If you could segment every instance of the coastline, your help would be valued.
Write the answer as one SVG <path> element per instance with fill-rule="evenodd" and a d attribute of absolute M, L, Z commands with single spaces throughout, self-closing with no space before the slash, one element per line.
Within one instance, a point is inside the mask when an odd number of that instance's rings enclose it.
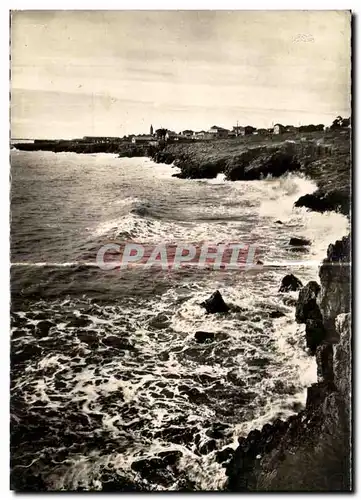
<path fill-rule="evenodd" d="M 117 154 L 119 158 L 146 157 L 157 163 L 173 164 L 180 169 L 180 173 L 174 174 L 175 177 L 191 179 L 213 179 L 219 174 L 224 174 L 227 180 L 259 180 L 269 175 L 279 177 L 289 172 L 299 172 L 317 183 L 318 188 L 315 192 L 302 196 L 294 206 L 303 206 L 316 212 L 337 211 L 349 217 L 351 201 L 351 157 L 350 128 L 325 132 L 302 133 L 266 137 L 256 136 L 210 141 L 189 141 L 185 143 L 170 143 L 159 146 L 137 145 L 127 142 L 97 143 L 85 143 L 74 140 L 46 141 L 37 140 L 32 143 L 19 143 L 13 146 L 16 150 L 30 151 L 74 152 L 80 154 L 108 153 Z"/>

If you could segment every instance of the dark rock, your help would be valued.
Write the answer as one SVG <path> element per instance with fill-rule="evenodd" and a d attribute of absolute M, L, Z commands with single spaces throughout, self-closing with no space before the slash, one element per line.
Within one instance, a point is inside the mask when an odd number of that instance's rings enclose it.
<path fill-rule="evenodd" d="M 247 385 L 247 384 L 243 376 L 243 375 L 240 374 L 238 370 L 235 369 L 228 372 L 226 377 L 228 381 L 235 385 L 239 387 L 243 387 Z"/>
<path fill-rule="evenodd" d="M 310 350 L 311 355 L 315 355 L 317 347 L 325 340 L 326 336 L 326 331 L 323 324 L 322 320 L 306 319 L 306 342 L 307 346 Z"/>
<path fill-rule="evenodd" d="M 167 470 L 167 466 L 161 458 L 154 458 L 150 459 L 143 459 L 132 463 L 131 468 L 135 471 L 139 473 L 141 477 L 152 483 L 157 484 L 161 484 L 164 486 L 169 486 L 174 482 L 174 478 L 172 474 Z"/>
<path fill-rule="evenodd" d="M 48 320 L 41 320 L 36 326 L 36 335 L 40 337 L 44 337 L 48 336 L 50 328 L 55 325 L 54 324 L 54 323 Z"/>
<path fill-rule="evenodd" d="M 210 314 L 219 313 L 225 313 L 229 311 L 229 307 L 224 301 L 222 296 L 218 290 L 217 290 L 210 297 L 200 304 L 200 305 L 206 309 L 207 313 L 212 313 Z"/>
<path fill-rule="evenodd" d="M 326 211 L 340 211 L 346 215 L 349 214 L 350 208 L 350 199 L 348 189 L 344 190 L 334 190 L 327 193 L 321 190 L 318 190 L 313 193 L 302 196 L 295 202 L 294 207 L 305 207 L 313 211 L 324 213 Z"/>
<path fill-rule="evenodd" d="M 309 410 L 315 407 L 319 407 L 321 403 L 325 400 L 326 397 L 334 388 L 333 384 L 330 384 L 326 382 L 321 382 L 323 383 L 318 382 L 313 384 L 307 388 L 307 392 L 306 407 Z"/>
<path fill-rule="evenodd" d="M 11 364 L 12 368 L 19 364 L 25 363 L 26 361 L 30 360 L 34 361 L 35 358 L 40 356 L 43 352 L 43 350 L 40 346 L 33 344 L 27 344 L 23 346 L 19 346 L 15 348 L 11 348 L 11 352 L 10 356 Z"/>
<path fill-rule="evenodd" d="M 207 395 L 203 392 L 194 387 L 189 387 L 186 385 L 180 385 L 179 387 L 179 391 L 186 394 L 191 402 L 196 403 L 204 403 L 208 401 Z"/>
<path fill-rule="evenodd" d="M 276 223 L 274 224 L 278 224 L 282 225 L 284 223 L 280 220 L 278 220 L 274 222 Z"/>
<path fill-rule="evenodd" d="M 181 427 L 177 425 L 173 425 L 167 428 L 155 433 L 154 437 L 157 438 L 159 437 L 164 440 L 172 443 L 184 445 L 188 445 L 193 442 L 197 429 L 196 427 Z"/>
<path fill-rule="evenodd" d="M 128 342 L 128 341 L 120 337 L 114 335 L 110 335 L 102 339 L 103 344 L 109 347 L 112 347 L 118 349 L 123 349 L 127 350 L 135 348 Z"/>
<path fill-rule="evenodd" d="M 283 312 L 278 310 L 273 310 L 275 311 L 272 311 L 268 313 L 270 318 L 279 318 L 285 316 L 285 312 L 284 314 Z"/>
<path fill-rule="evenodd" d="M 294 246 L 309 246 L 311 243 L 311 241 L 305 238 L 291 237 L 289 244 L 289 245 Z"/>
<path fill-rule="evenodd" d="M 314 355 L 318 346 L 322 343 L 325 337 L 325 327 L 324 329 L 322 314 L 317 302 L 317 297 L 321 288 L 316 281 L 311 281 L 306 286 L 301 289 L 297 303 L 295 316 L 298 323 L 306 323 L 306 340 L 307 346 L 310 350 L 311 354 Z"/>
<path fill-rule="evenodd" d="M 261 432 L 262 434 L 267 436 L 271 434 L 274 430 L 274 428 L 272 424 L 266 423 L 262 428 Z"/>
<path fill-rule="evenodd" d="M 250 431 L 246 439 L 247 443 L 252 445 L 259 441 L 261 437 L 261 432 L 257 429 L 253 429 L 255 430 Z"/>
<path fill-rule="evenodd" d="M 102 478 L 102 492 L 138 492 L 142 491 L 140 486 L 133 483 L 127 479 L 117 475 L 113 478 Z"/>
<path fill-rule="evenodd" d="M 170 451 L 160 452 L 158 456 L 162 458 L 164 464 L 167 466 L 174 466 L 182 456 L 182 452 L 181 452 L 177 450 L 172 450 Z"/>
<path fill-rule="evenodd" d="M 328 381 L 329 382 L 333 382 L 334 378 L 333 367 L 333 346 L 330 344 L 322 344 L 317 348 L 316 352 L 317 374 L 318 378 L 318 382 Z"/>
<path fill-rule="evenodd" d="M 84 327 L 88 326 L 93 323 L 92 322 L 90 319 L 82 316 L 78 317 L 76 317 L 72 318 L 70 322 L 66 325 L 69 327 Z"/>
<path fill-rule="evenodd" d="M 292 274 L 290 274 L 285 276 L 282 280 L 281 285 L 279 291 L 280 292 L 296 291 L 301 288 L 302 288 L 303 284 L 302 283 L 297 277 Z"/>
<path fill-rule="evenodd" d="M 296 306 L 298 300 L 292 297 L 287 297 L 287 296 L 283 298 L 283 303 L 287 306 L 292 307 Z"/>
<path fill-rule="evenodd" d="M 340 339 L 338 343 L 333 346 L 333 364 L 334 379 L 336 387 L 344 401 L 344 405 L 347 419 L 350 423 L 351 401 L 351 397 L 353 396 L 352 383 L 352 369 L 353 367 L 351 351 L 352 353 L 352 343 L 351 339 L 352 333 L 352 322 L 351 313 L 339 315 L 336 319 L 336 327 L 337 333 Z"/>
<path fill-rule="evenodd" d="M 199 343 L 208 343 L 213 342 L 215 338 L 215 334 L 212 332 L 207 332 L 199 331 L 195 333 L 195 340 Z"/>
<path fill-rule="evenodd" d="M 168 316 L 162 313 L 159 313 L 153 318 L 149 321 L 149 326 L 150 326 L 155 329 L 163 329 L 167 328 L 170 324 L 170 320 Z"/>
<path fill-rule="evenodd" d="M 234 450 L 228 447 L 224 449 L 217 452 L 216 455 L 216 460 L 218 463 L 222 463 L 227 462 L 232 458 L 234 454 Z"/>
<path fill-rule="evenodd" d="M 276 432 L 282 432 L 286 430 L 288 426 L 287 422 L 280 420 L 282 419 L 277 418 L 273 423 L 272 425 Z"/>
<path fill-rule="evenodd" d="M 333 244 L 329 245 L 327 252 L 327 257 L 323 262 L 320 268 L 319 273 L 320 281 L 322 290 L 319 299 L 324 325 L 327 331 L 327 339 L 333 342 L 338 342 L 339 338 L 339 334 L 336 329 L 335 319 L 338 315 L 350 312 L 351 296 L 351 241 L 350 235 L 337 241 Z"/>
<path fill-rule="evenodd" d="M 322 316 L 321 312 L 317 303 L 317 297 L 320 291 L 320 286 L 316 281 L 311 281 L 300 290 L 298 300 L 296 306 L 295 316 L 297 323 L 305 323 L 307 319 L 322 320 Z"/>
<path fill-rule="evenodd" d="M 216 441 L 213 439 L 212 439 L 203 444 L 199 449 L 200 454 L 205 455 L 209 454 L 210 453 L 216 449 Z"/>
<path fill-rule="evenodd" d="M 252 358 L 247 360 L 247 364 L 250 366 L 264 367 L 268 365 L 270 363 L 270 359 L 268 358 Z"/>
<path fill-rule="evenodd" d="M 257 260 L 256 265 L 263 265 L 263 262 L 261 260 Z"/>
<path fill-rule="evenodd" d="M 213 424 L 211 428 L 207 430 L 205 434 L 209 437 L 215 439 L 221 439 L 225 437 L 225 435 L 229 433 L 230 429 L 229 425 L 227 424 L 217 423 L 217 422 Z"/>
<path fill-rule="evenodd" d="M 90 332 L 84 331 L 86 332 L 78 332 L 77 335 L 78 339 L 82 342 L 94 347 L 98 346 L 99 342 L 99 340 L 96 334 L 97 333 Z"/>

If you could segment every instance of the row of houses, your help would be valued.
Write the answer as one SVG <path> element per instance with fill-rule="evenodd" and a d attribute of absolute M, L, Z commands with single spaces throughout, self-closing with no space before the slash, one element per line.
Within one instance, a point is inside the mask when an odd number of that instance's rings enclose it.
<path fill-rule="evenodd" d="M 138 144 L 147 143 L 156 145 L 157 141 L 162 140 L 168 142 L 184 142 L 192 140 L 202 140 L 221 139 L 246 136 L 249 135 L 262 135 L 267 136 L 275 134 L 276 135 L 287 133 L 314 131 L 320 131 L 324 130 L 324 125 L 310 125 L 298 127 L 290 125 L 283 125 L 278 123 L 270 128 L 257 128 L 250 126 L 243 126 L 235 125 L 231 130 L 215 125 L 208 130 L 195 131 L 187 129 L 179 133 L 165 129 L 159 129 L 153 133 L 153 127 L 151 126 L 149 135 L 140 135 L 132 137 L 132 144 Z"/>

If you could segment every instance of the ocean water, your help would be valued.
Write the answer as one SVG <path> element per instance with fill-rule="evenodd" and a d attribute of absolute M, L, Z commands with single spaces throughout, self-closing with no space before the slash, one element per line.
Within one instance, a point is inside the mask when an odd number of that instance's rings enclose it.
<path fill-rule="evenodd" d="M 13 483 L 52 490 L 222 490 L 227 476 L 218 458 L 220 450 L 237 447 L 237 438 L 277 418 L 287 418 L 305 404 L 306 387 L 316 379 L 316 363 L 306 352 L 303 326 L 294 322 L 294 301 L 298 293 L 277 293 L 283 276 L 292 272 L 304 282 L 317 278 L 319 264 L 329 243 L 347 234 L 348 221 L 341 214 L 315 214 L 292 205 L 302 195 L 317 189 L 313 182 L 298 175 L 245 182 L 226 182 L 222 176 L 206 181 L 183 180 L 172 177 L 177 169 L 141 158 L 123 159 L 107 154 L 85 155 L 11 150 L 11 282 L 12 304 L 11 345 L 12 363 L 11 386 L 12 447 L 11 451 Z M 97 250 L 109 241 L 133 241 L 149 244 L 167 242 L 239 242 L 257 245 L 264 267 L 230 271 L 190 268 L 168 271 L 157 268 L 102 271 L 95 264 Z M 232 309 L 228 315 L 207 315 L 199 304 L 218 288 Z M 293 252 L 288 243 L 291 236 L 305 236 L 313 242 L 306 253 Z M 200 345 L 193 339 L 196 331 L 215 332 L 215 342 Z M 272 319 L 272 311 L 281 311 L 285 316 Z M 40 327 L 44 321 L 51 321 L 50 329 Z"/>

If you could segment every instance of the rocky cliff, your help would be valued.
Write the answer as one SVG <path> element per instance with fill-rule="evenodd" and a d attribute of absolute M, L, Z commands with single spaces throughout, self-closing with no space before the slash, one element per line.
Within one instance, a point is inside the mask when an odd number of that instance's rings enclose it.
<path fill-rule="evenodd" d="M 318 381 L 308 388 L 306 407 L 299 413 L 291 417 L 285 422 L 278 419 L 272 424 L 267 424 L 260 430 L 254 430 L 245 438 L 240 438 L 239 446 L 225 465 L 228 478 L 228 491 L 348 491 L 352 488 L 351 463 L 351 323 L 350 305 L 351 277 L 350 268 L 351 254 L 350 235 L 330 246 L 319 271 L 320 288 L 316 282 L 311 282 L 301 289 L 296 309 L 296 321 L 304 323 L 321 319 L 323 333 L 321 338 L 311 325 L 310 339 L 316 334 L 311 352 L 315 354 L 317 363 Z"/>
<path fill-rule="evenodd" d="M 172 163 L 181 170 L 174 176 L 193 179 L 208 178 L 213 178 L 220 174 L 224 174 L 227 180 L 257 180 L 270 175 L 278 177 L 290 172 L 298 172 L 315 181 L 318 187 L 316 191 L 303 196 L 296 202 L 296 206 L 303 206 L 312 210 L 321 212 L 335 210 L 349 216 L 351 187 L 350 147 L 350 130 L 305 134 L 299 134 L 290 139 L 275 136 L 264 138 L 254 136 L 229 140 L 168 144 L 159 148 L 149 148 L 148 154 L 155 162 L 168 164 Z"/>

